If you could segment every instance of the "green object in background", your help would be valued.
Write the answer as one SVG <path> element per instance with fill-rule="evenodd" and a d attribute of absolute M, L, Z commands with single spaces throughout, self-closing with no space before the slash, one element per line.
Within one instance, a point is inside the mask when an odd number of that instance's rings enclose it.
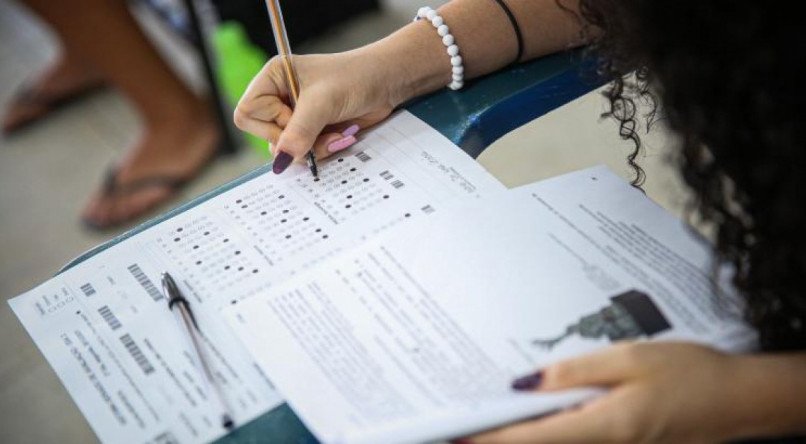
<path fill-rule="evenodd" d="M 259 48 L 251 44 L 242 26 L 236 22 L 222 22 L 212 34 L 212 42 L 216 55 L 216 75 L 221 89 L 224 93 L 231 106 L 235 106 L 251 80 L 262 68 L 267 59 L 266 54 Z M 271 158 L 271 154 L 266 141 L 250 134 L 245 133 L 246 140 L 262 157 Z"/>

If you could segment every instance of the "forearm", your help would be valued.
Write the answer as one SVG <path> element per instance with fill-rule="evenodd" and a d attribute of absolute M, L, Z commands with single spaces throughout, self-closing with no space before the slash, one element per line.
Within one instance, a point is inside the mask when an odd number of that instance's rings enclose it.
<path fill-rule="evenodd" d="M 393 105 L 443 87 L 451 81 L 451 66 L 443 44 L 435 29 L 426 21 L 422 20 L 410 24 L 384 39 L 361 49 L 371 54 L 374 63 L 381 63 L 388 71 Z M 464 67 L 465 79 L 481 76 L 501 68 L 514 61 L 518 50 L 515 32 L 503 9 L 493 0 L 453 0 L 438 9 L 459 45 Z M 561 7 L 559 0 L 505 0 L 519 24 L 523 38 L 523 61 L 584 44 L 581 31 L 582 24 L 576 12 L 577 5 L 576 0 L 564 0 Z"/>
<path fill-rule="evenodd" d="M 763 436 L 781 436 L 802 434 L 806 433 L 806 353 L 790 353 L 786 354 L 757 355 L 736 357 L 740 363 L 736 367 L 736 372 L 727 379 L 735 386 L 728 388 L 735 398 L 729 408 L 735 409 L 734 422 L 736 426 L 736 438 Z"/>

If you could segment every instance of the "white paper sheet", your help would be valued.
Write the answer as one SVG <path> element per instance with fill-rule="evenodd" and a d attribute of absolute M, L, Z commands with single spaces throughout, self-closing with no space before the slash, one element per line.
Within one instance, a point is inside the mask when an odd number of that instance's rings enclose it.
<path fill-rule="evenodd" d="M 168 308 L 160 287 L 160 273 L 169 271 L 191 304 L 214 357 L 213 367 L 235 412 L 235 423 L 244 423 L 282 402 L 269 381 L 231 332 L 219 314 L 219 307 L 261 292 L 333 254 L 389 228 L 439 214 L 447 206 L 504 188 L 455 145 L 405 111 L 366 134 L 356 146 L 321 165 L 321 179 L 315 183 L 304 165 L 293 165 L 284 175 L 265 174 L 115 245 L 10 302 L 11 306 L 103 442 L 196 442 L 212 440 L 224 434 L 197 370 L 193 365 L 186 338 Z"/>
<path fill-rule="evenodd" d="M 552 395 L 516 394 L 509 387 L 512 380 L 557 359 L 597 349 L 619 339 L 682 339 L 708 343 L 730 350 L 747 349 L 754 341 L 753 333 L 738 320 L 739 304 L 730 294 L 711 299 L 709 245 L 695 239 L 688 228 L 601 166 L 476 201 L 426 224 L 408 226 L 371 241 L 277 287 L 226 309 L 230 322 L 289 403 L 318 438 L 327 443 L 419 442 L 458 436 L 564 407 L 596 394 L 594 390 L 577 390 Z M 571 333 L 550 347 L 545 340 Z"/>

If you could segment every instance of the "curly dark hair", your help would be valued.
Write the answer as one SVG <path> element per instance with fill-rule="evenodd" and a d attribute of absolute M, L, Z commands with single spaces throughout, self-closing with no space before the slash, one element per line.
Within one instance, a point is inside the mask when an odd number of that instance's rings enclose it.
<path fill-rule="evenodd" d="M 668 126 L 680 136 L 680 148 L 674 158 L 693 193 L 698 216 L 716 228 L 715 249 L 718 261 L 735 266 L 734 283 L 746 300 L 746 318 L 758 331 L 762 350 L 806 349 L 806 198 L 806 125 L 806 107 L 802 102 L 806 77 L 806 35 L 796 22 L 796 6 L 749 1 L 653 0 L 580 0 L 579 11 L 593 37 L 593 48 L 600 59 L 599 72 L 612 81 L 604 93 L 611 107 L 606 114 L 619 121 L 621 137 L 632 141 L 635 149 L 628 160 L 637 173 L 633 184 L 640 185 L 644 173 L 634 161 L 642 146 L 637 131 L 636 100 L 656 97 Z"/>

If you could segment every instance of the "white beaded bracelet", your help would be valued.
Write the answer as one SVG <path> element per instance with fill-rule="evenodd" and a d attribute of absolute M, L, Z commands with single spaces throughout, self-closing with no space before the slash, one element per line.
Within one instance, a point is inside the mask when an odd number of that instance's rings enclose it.
<path fill-rule="evenodd" d="M 452 82 L 447 86 L 453 90 L 458 90 L 464 86 L 463 78 L 464 68 L 458 45 L 455 42 L 455 38 L 449 31 L 448 25 L 444 23 L 444 19 L 440 16 L 438 12 L 430 7 L 425 6 L 419 9 L 414 19 L 416 21 L 423 19 L 427 19 L 437 31 L 442 40 L 442 42 L 445 46 L 452 66 Z"/>

